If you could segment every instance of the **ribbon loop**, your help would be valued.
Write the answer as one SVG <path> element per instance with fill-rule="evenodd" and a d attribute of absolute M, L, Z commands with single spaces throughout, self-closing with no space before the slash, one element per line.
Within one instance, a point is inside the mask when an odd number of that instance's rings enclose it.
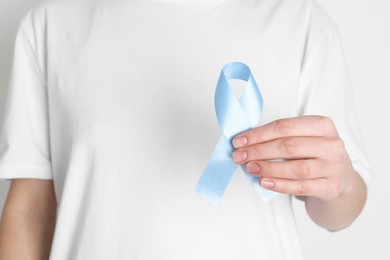
<path fill-rule="evenodd" d="M 263 107 L 263 99 L 255 80 L 248 66 L 239 62 L 232 62 L 225 65 L 220 74 L 215 93 L 215 109 L 219 126 L 222 132 L 222 134 L 198 183 L 195 190 L 204 198 L 215 205 L 218 204 L 238 165 L 233 161 L 232 156 L 234 149 L 232 145 L 232 140 L 237 134 L 250 129 L 256 127 L 259 122 Z M 257 193 L 265 203 L 278 194 L 262 188 L 259 184 L 259 178 L 251 175 L 246 171 L 246 166 L 241 164 L 241 167 Z M 247 86 L 239 101 L 235 97 L 228 81 L 230 79 L 239 79 L 247 81 Z"/>

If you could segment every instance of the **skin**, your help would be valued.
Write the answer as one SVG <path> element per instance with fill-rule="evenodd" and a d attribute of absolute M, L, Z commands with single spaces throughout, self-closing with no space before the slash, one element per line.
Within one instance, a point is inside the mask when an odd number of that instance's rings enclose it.
<path fill-rule="evenodd" d="M 233 144 L 236 149 L 232 157 L 237 164 L 247 164 L 247 169 L 250 174 L 260 177 L 260 185 L 267 189 L 282 193 L 286 193 L 294 195 L 305 202 L 306 210 L 313 221 L 320 226 L 332 231 L 338 231 L 350 225 L 360 213 L 364 206 L 367 195 L 365 184 L 359 175 L 353 169 L 352 164 L 333 122 L 330 118 L 318 116 L 304 116 L 293 118 L 279 119 L 263 126 L 241 133 L 234 138 Z"/>
<path fill-rule="evenodd" d="M 41 260 L 49 258 L 50 251 L 54 230 L 56 219 L 56 200 L 54 192 L 53 181 L 49 180 L 27 179 L 14 179 L 11 184 L 3 212 L 0 224 L 0 260 L 13 260 L 17 259 L 30 260 Z"/>

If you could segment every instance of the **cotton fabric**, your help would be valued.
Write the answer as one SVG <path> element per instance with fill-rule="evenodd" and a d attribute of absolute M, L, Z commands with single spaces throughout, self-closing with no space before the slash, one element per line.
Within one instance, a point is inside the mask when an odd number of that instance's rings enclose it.
<path fill-rule="evenodd" d="M 50 260 L 160 259 L 165 260 L 192 259 L 302 259 L 300 242 L 289 195 L 280 194 L 269 203 L 263 203 L 252 188 L 239 166 L 219 206 L 214 206 L 203 199 L 193 190 L 221 134 L 214 112 L 214 91 L 222 65 L 232 61 L 241 61 L 250 67 L 264 98 L 264 111 L 259 125 L 281 118 L 312 114 L 328 116 L 333 119 L 350 155 L 355 169 L 368 184 L 371 178 L 366 156 L 363 149 L 353 102 L 352 91 L 337 25 L 315 1 L 307 0 L 89 0 L 45 1 L 30 10 L 21 21 L 16 37 L 13 63 L 4 109 L 0 138 L 0 179 L 31 178 L 53 180 L 58 204 L 58 214 Z M 234 80 L 233 85 L 238 96 L 245 84 Z"/>

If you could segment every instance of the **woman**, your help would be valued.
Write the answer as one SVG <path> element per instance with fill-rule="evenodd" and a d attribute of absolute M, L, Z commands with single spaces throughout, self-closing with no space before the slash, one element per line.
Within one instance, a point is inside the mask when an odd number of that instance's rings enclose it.
<path fill-rule="evenodd" d="M 367 162 L 361 145 L 348 75 L 336 25 L 314 1 L 225 0 L 130 0 L 124 1 L 85 0 L 45 2 L 28 12 L 20 24 L 15 45 L 14 61 L 0 138 L 0 177 L 13 180 L 2 218 L 0 241 L 0 259 L 207 259 L 303 259 L 291 204 L 292 195 L 302 199 L 312 220 L 326 229 L 335 231 L 348 227 L 363 209 L 366 198 L 366 184 L 371 180 Z M 232 160 L 246 166 L 249 173 L 260 178 L 259 186 L 281 193 L 266 204 L 261 201 L 238 169 L 217 208 L 203 200 L 194 192 L 194 188 L 221 133 L 214 115 L 214 88 L 222 65 L 235 60 L 248 64 L 258 83 L 264 99 L 264 109 L 259 127 L 239 134 L 233 141 L 235 149 Z"/>

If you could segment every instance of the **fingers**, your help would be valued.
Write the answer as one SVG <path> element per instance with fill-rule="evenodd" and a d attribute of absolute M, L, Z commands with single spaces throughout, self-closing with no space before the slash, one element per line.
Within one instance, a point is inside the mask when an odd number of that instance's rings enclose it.
<path fill-rule="evenodd" d="M 340 187 L 343 182 L 343 174 L 345 170 L 345 163 L 347 156 L 343 142 L 339 137 L 336 127 L 331 119 L 323 116 L 304 116 L 300 117 L 280 119 L 264 125 L 239 134 L 233 139 L 233 145 L 236 149 L 233 154 L 233 160 L 238 164 L 246 164 L 248 173 L 260 177 L 260 185 L 267 189 L 277 192 L 291 194 L 297 196 L 311 196 L 326 200 L 331 199 L 340 194 Z"/>
<path fill-rule="evenodd" d="M 299 159 L 301 160 L 273 161 L 251 161 L 248 163 L 246 168 L 249 174 L 260 177 L 260 185 L 264 188 L 277 192 L 291 194 L 297 196 L 311 196 L 319 198 L 326 201 L 334 199 L 341 192 L 341 183 L 336 173 L 338 165 L 327 166 L 329 162 L 319 159 Z"/>
<path fill-rule="evenodd" d="M 246 168 L 248 172 L 252 175 L 264 178 L 278 178 L 282 179 L 303 180 L 314 179 L 324 177 L 319 174 L 323 169 L 323 165 L 322 161 L 314 159 L 307 159 L 303 160 L 294 160 L 278 162 L 268 161 L 252 161 L 248 163 Z"/>
<path fill-rule="evenodd" d="M 321 178 L 312 180 L 296 180 L 282 179 L 278 179 L 260 178 L 260 185 L 264 188 L 277 192 L 291 194 L 297 196 L 309 196 L 316 197 L 325 201 L 329 201 L 334 199 L 334 194 L 339 194 L 340 186 L 338 182 L 331 182 L 325 178 Z"/>
<path fill-rule="evenodd" d="M 281 138 L 299 136 L 315 136 L 334 137 L 338 137 L 338 134 L 333 122 L 330 118 L 319 116 L 302 116 L 300 117 L 280 119 L 267 124 L 263 126 L 252 129 L 238 135 L 233 139 L 233 144 L 235 148 L 247 147 L 256 143 L 262 143 Z"/>
<path fill-rule="evenodd" d="M 236 163 L 240 164 L 244 164 L 250 161 L 259 160 L 291 159 L 321 158 L 326 158 L 337 153 L 344 151 L 344 144 L 341 139 L 337 138 L 317 137 L 288 137 L 286 138 L 282 138 L 271 141 L 265 143 L 255 144 L 244 148 L 238 149 L 233 153 L 233 158 Z"/>

